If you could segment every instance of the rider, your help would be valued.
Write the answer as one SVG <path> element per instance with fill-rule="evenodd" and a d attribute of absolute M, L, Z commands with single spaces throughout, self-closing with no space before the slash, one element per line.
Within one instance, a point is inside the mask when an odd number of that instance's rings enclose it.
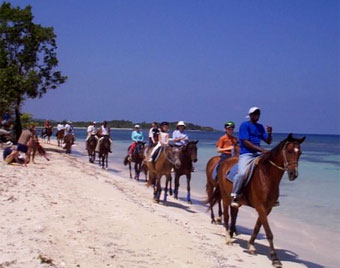
<path fill-rule="evenodd" d="M 186 126 L 184 122 L 183 121 L 179 121 L 177 124 L 176 130 L 172 132 L 174 133 L 172 135 L 173 140 L 177 146 L 184 146 L 188 143 L 189 139 L 187 134 L 185 132 L 185 128 Z"/>
<path fill-rule="evenodd" d="M 134 127 L 135 129 L 136 130 L 132 131 L 131 138 L 133 142 L 132 143 L 129 148 L 128 154 L 129 152 L 128 160 L 131 161 L 132 154 L 138 142 L 143 142 L 144 140 L 144 138 L 143 133 L 140 131 L 140 127 L 137 123 Z"/>
<path fill-rule="evenodd" d="M 154 146 L 150 155 L 150 157 L 148 161 L 151 162 L 153 161 L 155 152 L 161 147 L 164 147 L 168 145 L 169 141 L 169 135 L 168 131 L 169 127 L 169 123 L 165 121 L 160 124 L 161 130 L 158 136 L 158 143 Z"/>
<path fill-rule="evenodd" d="M 68 134 L 71 134 L 73 139 L 72 140 L 72 144 L 74 144 L 74 139 L 75 141 L 74 135 L 72 123 L 72 121 L 68 121 L 65 125 L 64 129 L 65 131 L 65 135 L 64 140 L 65 138 Z"/>
<path fill-rule="evenodd" d="M 226 134 L 219 138 L 218 142 L 216 143 L 217 151 L 217 152 L 221 154 L 220 159 L 216 167 L 217 171 L 219 167 L 222 162 L 232 156 L 239 156 L 239 149 L 238 142 L 237 138 L 233 136 L 233 132 L 235 127 L 235 123 L 232 121 L 227 121 L 224 126 L 225 128 Z"/>
<path fill-rule="evenodd" d="M 149 142 L 150 146 L 156 145 L 158 142 L 158 136 L 160 132 L 158 125 L 158 123 L 157 122 L 153 122 L 149 131 Z"/>
<path fill-rule="evenodd" d="M 110 144 L 110 148 L 109 152 L 112 153 L 111 148 L 112 141 L 110 137 L 110 129 L 107 124 L 107 121 L 103 121 L 103 123 L 99 129 L 99 133 L 100 137 L 97 144 L 96 149 L 97 152 L 99 152 L 100 145 L 105 136 L 106 137 L 110 138 L 108 139 Z"/>
<path fill-rule="evenodd" d="M 60 122 L 57 126 L 57 132 L 62 131 L 60 130 L 64 130 L 64 125 L 61 123 Z"/>
<path fill-rule="evenodd" d="M 250 107 L 247 117 L 251 120 L 243 122 L 240 126 L 239 132 L 240 148 L 241 149 L 240 154 L 238 165 L 238 170 L 233 183 L 233 189 L 231 194 L 232 200 L 231 206 L 238 207 L 239 205 L 237 197 L 241 190 L 244 179 L 244 175 L 246 171 L 248 165 L 252 160 L 258 156 L 267 152 L 264 148 L 260 147 L 260 141 L 262 140 L 266 142 L 267 144 L 271 144 L 272 140 L 272 127 L 266 125 L 266 131 L 262 124 L 257 123 L 260 117 L 261 112 L 258 107 Z"/>
<path fill-rule="evenodd" d="M 87 148 L 87 142 L 90 137 L 93 136 L 98 140 L 98 137 L 95 135 L 97 134 L 96 129 L 96 121 L 92 121 L 88 127 L 87 130 L 86 145 L 86 150 Z"/>

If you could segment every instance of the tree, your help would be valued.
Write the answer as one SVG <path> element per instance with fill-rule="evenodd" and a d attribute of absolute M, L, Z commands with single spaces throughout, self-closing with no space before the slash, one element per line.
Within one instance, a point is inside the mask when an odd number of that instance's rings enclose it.
<path fill-rule="evenodd" d="M 19 7 L 13 8 L 10 3 L 4 2 L 0 8 L 0 96 L 1 98 L 0 105 L 3 109 L 13 107 L 16 119 L 15 126 L 16 137 L 19 138 L 22 130 L 20 115 L 21 105 L 26 98 L 39 98 L 49 90 L 55 88 L 66 81 L 67 77 L 62 75 L 60 71 L 55 70 L 58 64 L 56 52 L 56 36 L 52 27 L 44 27 L 38 24 L 33 23 L 33 17 L 30 5 L 22 9 Z"/>

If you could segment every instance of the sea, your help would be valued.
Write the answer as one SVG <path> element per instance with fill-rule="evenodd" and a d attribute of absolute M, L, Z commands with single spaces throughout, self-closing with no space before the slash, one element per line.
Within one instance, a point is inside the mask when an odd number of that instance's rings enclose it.
<path fill-rule="evenodd" d="M 300 134 L 294 134 L 294 137 L 300 138 L 306 136 L 305 140 L 301 145 L 302 154 L 299 161 L 299 177 L 293 181 L 288 180 L 287 174 L 284 174 L 280 184 L 280 207 L 274 208 L 270 216 L 271 227 L 275 232 L 277 241 L 281 241 L 281 248 L 290 249 L 281 251 L 279 255 L 284 259 L 302 263 L 311 268 L 332 267 L 340 267 L 340 258 L 337 254 L 340 250 L 340 135 Z M 187 131 L 190 140 L 198 140 L 198 160 L 195 164 L 195 171 L 192 175 L 191 184 L 191 196 L 194 207 L 207 214 L 207 221 L 209 216 L 205 202 L 206 197 L 205 189 L 206 179 L 205 170 L 206 164 L 211 157 L 218 155 L 216 149 L 216 142 L 225 133 L 221 131 Z M 109 168 L 107 172 L 116 172 L 110 165 L 111 164 L 126 172 L 126 176 L 128 180 L 128 168 L 123 165 L 123 160 L 127 153 L 127 149 L 131 142 L 131 130 L 121 129 L 111 129 L 111 137 L 113 141 L 112 148 L 113 153 L 109 155 Z M 76 143 L 72 150 L 72 155 L 87 161 L 88 157 L 85 148 L 86 129 L 80 128 L 75 129 Z M 239 224 L 247 225 L 247 230 L 244 226 L 242 231 L 250 235 L 257 216 L 253 209 L 245 207 L 241 209 L 238 219 Z M 272 145 L 263 145 L 267 150 L 272 148 L 289 135 L 284 133 L 274 133 Z M 186 205 L 186 178 L 182 176 L 180 183 L 179 199 Z M 242 222 L 242 213 L 251 217 L 254 222 Z M 145 182 L 144 174 L 141 174 L 141 185 Z M 143 130 L 144 137 L 148 137 L 148 130 Z M 150 201 L 152 197 L 152 192 L 150 188 Z"/>

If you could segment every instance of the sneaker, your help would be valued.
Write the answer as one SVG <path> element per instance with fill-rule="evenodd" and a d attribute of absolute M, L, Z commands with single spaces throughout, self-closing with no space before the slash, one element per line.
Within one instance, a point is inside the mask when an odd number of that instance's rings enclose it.
<path fill-rule="evenodd" d="M 232 199 L 231 206 L 237 208 L 240 206 L 236 197 L 235 197 Z"/>

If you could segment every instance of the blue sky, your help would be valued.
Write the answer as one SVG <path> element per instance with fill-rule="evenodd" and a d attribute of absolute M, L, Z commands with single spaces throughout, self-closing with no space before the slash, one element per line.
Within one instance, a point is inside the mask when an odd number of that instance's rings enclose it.
<path fill-rule="evenodd" d="M 229 1 L 178 1 L 174 0 L 116 1 L 59 0 L 55 1 L 9 1 L 14 5 L 23 7 L 28 4 L 32 6 L 35 22 L 47 26 L 53 26 L 57 35 L 59 69 L 69 77 L 67 83 L 38 99 L 26 101 L 23 110 L 31 113 L 37 118 L 84 120 L 126 119 L 136 122 L 145 121 L 182 120 L 222 129 L 225 120 L 234 120 L 238 126 L 244 120 L 250 106 L 259 106 L 262 110 L 261 123 L 272 125 L 275 132 L 314 133 L 339 133 L 339 2 L 334 0 L 322 1 L 305 0 Z"/>

